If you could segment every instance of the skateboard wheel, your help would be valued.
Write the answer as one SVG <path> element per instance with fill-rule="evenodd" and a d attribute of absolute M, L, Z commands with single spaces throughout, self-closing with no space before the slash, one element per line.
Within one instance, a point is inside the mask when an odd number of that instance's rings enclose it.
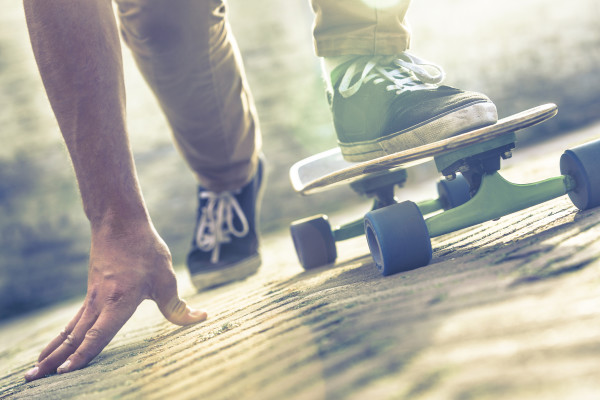
<path fill-rule="evenodd" d="M 335 241 L 328 219 L 326 215 L 318 215 L 293 222 L 290 227 L 291 234 L 298 258 L 302 267 L 306 270 L 333 263 L 337 256 Z"/>
<path fill-rule="evenodd" d="M 455 179 L 450 181 L 445 179 L 439 181 L 437 185 L 438 194 L 444 210 L 454 208 L 467 202 L 471 198 L 469 185 L 466 179 L 461 174 L 457 174 Z"/>
<path fill-rule="evenodd" d="M 561 174 L 571 176 L 576 182 L 575 189 L 568 193 L 571 200 L 576 207 L 581 210 L 586 210 L 600 205 L 600 140 L 596 140 L 565 151 L 561 157 L 560 162 L 560 166 Z"/>
<path fill-rule="evenodd" d="M 379 271 L 385 276 L 400 272 L 407 271 L 427 265 L 432 257 L 432 248 L 428 230 L 421 212 L 415 203 L 408 201 L 368 212 L 365 217 L 365 231 L 368 243 L 372 256 Z"/>

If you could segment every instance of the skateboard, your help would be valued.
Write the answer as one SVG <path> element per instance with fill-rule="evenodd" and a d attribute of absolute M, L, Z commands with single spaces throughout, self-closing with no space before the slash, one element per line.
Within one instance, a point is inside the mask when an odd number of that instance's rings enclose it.
<path fill-rule="evenodd" d="M 374 263 L 384 276 L 425 266 L 432 260 L 431 238 L 501 217 L 567 194 L 578 209 L 585 210 L 600 205 L 600 139 L 565 151 L 560 160 L 560 176 L 528 184 L 515 184 L 500 176 L 501 160 L 511 157 L 517 138 L 516 132 L 548 120 L 557 114 L 559 108 L 554 104 L 545 104 L 499 120 L 495 124 L 464 133 L 436 142 L 363 162 L 349 162 L 344 160 L 339 149 L 332 149 L 297 162 L 290 168 L 290 180 L 295 191 L 305 196 L 330 189 L 337 185 L 349 184 L 356 193 L 373 198 L 373 208 L 360 219 L 332 229 L 326 215 L 318 215 L 293 222 L 290 229 L 297 255 L 303 268 L 309 269 L 333 263 L 337 257 L 336 242 L 365 234 Z M 412 166 L 432 161 L 444 178 L 437 183 L 438 198 L 415 203 L 410 201 L 398 202 L 395 197 L 395 187 L 403 187 Z"/>

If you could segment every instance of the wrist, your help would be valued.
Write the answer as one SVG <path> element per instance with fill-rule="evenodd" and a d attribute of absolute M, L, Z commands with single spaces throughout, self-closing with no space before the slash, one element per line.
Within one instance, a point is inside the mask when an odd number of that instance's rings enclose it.
<path fill-rule="evenodd" d="M 148 270 L 160 269 L 165 266 L 171 266 L 171 256 L 168 247 L 155 229 L 147 213 L 142 217 L 112 213 L 92 224 L 90 259 L 97 261 L 89 263 L 97 268 L 101 267 L 108 268 L 115 259 L 122 260 L 131 260 L 127 262 L 122 262 L 121 267 L 127 267 L 127 269 Z"/>
<path fill-rule="evenodd" d="M 117 173 L 97 175 L 92 179 L 79 180 L 79 184 L 85 213 L 91 225 L 92 230 L 105 229 L 112 231 L 123 231 L 132 226 L 150 225 L 150 219 L 133 167 Z M 112 181 L 107 179 L 107 175 L 113 175 Z M 110 165 L 105 170 L 111 171 Z"/>
<path fill-rule="evenodd" d="M 117 234 L 122 235 L 139 231 L 153 230 L 151 220 L 145 206 L 142 204 L 136 207 L 124 207 L 110 208 L 100 213 L 87 213 L 93 235 L 95 233 Z"/>

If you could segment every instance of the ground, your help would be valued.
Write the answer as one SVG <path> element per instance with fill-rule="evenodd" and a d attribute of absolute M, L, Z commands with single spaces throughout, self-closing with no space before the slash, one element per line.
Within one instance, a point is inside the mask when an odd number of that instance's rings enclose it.
<path fill-rule="evenodd" d="M 541 205 L 433 240 L 434 254 L 430 266 L 384 278 L 380 276 L 371 259 L 363 237 L 339 244 L 337 264 L 306 272 L 299 267 L 288 232 L 272 233 L 263 239 L 263 266 L 258 274 L 242 282 L 195 295 L 183 270 L 178 279 L 190 302 L 208 309 L 210 319 L 196 326 L 178 328 L 164 321 L 152 302 L 143 303 L 132 318 L 99 357 L 86 369 L 25 384 L 23 374 L 30 368 L 42 347 L 62 328 L 79 304 L 75 301 L 0 325 L 0 354 L 4 371 L 0 379 L 0 398 L 90 398 L 331 399 L 400 398 L 421 399 L 596 399 L 600 390 L 597 374 L 600 364 L 600 209 L 579 212 L 566 195 Z M 546 178 L 558 173 L 558 158 L 564 148 L 600 135 L 599 124 L 549 142 L 517 151 L 508 164 L 505 176 L 521 182 Z M 401 189 L 398 195 L 414 199 L 432 194 L 433 181 Z M 345 210 L 331 217 L 335 222 L 358 210 Z"/>

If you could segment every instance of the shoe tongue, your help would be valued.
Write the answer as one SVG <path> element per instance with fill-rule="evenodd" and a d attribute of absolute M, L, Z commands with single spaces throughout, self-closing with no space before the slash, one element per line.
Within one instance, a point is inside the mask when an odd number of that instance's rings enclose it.
<path fill-rule="evenodd" d="M 332 87 L 336 87 L 348 68 L 355 62 L 359 62 L 356 74 L 360 74 L 362 70 L 371 57 L 369 56 L 359 56 L 354 55 L 350 56 L 344 56 L 343 60 L 339 56 L 340 61 L 337 65 L 330 69 L 329 75 L 331 80 Z"/>
<path fill-rule="evenodd" d="M 389 71 L 397 69 L 403 70 L 404 69 L 393 62 L 398 57 L 390 55 L 388 56 L 353 56 L 347 59 L 343 62 L 339 64 L 332 70 L 330 74 L 332 86 L 335 87 L 342 78 L 348 68 L 354 63 L 356 63 L 356 69 L 353 78 L 353 82 L 361 75 L 368 62 L 375 60 L 377 61 L 377 65 Z"/>

